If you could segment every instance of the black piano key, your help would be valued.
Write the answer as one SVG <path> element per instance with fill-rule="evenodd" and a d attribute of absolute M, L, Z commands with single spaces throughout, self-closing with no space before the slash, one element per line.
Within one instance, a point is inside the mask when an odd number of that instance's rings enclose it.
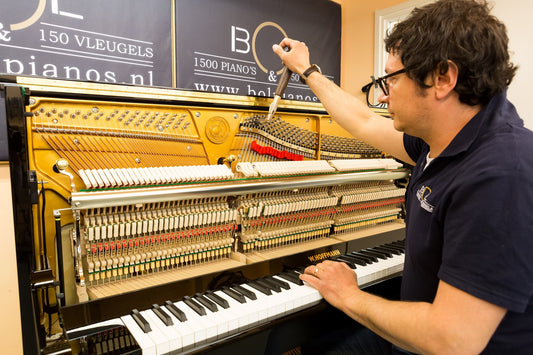
<path fill-rule="evenodd" d="M 359 257 L 356 256 L 351 254 L 346 254 L 342 256 L 347 258 L 355 264 L 358 265 L 362 266 L 366 266 L 367 264 L 367 262 Z"/>
<path fill-rule="evenodd" d="M 242 293 L 237 292 L 226 286 L 225 285 L 222 289 L 222 292 L 236 300 L 238 302 L 242 304 L 246 303 L 246 299 Z"/>
<path fill-rule="evenodd" d="M 358 251 L 360 252 L 352 252 L 351 254 L 358 256 L 362 258 L 366 258 L 367 262 L 370 263 L 374 262 L 378 262 L 378 258 L 372 255 L 366 254 L 367 253 L 362 253 L 362 251 Z"/>
<path fill-rule="evenodd" d="M 397 241 L 389 243 L 389 244 L 404 248 L 405 248 L 405 240 L 399 240 L 401 241 Z"/>
<path fill-rule="evenodd" d="M 265 280 L 267 280 L 276 284 L 283 289 L 288 290 L 290 290 L 290 288 L 289 284 L 281 280 L 275 278 L 271 276 L 267 276 L 266 278 L 265 276 Z"/>
<path fill-rule="evenodd" d="M 225 309 L 227 309 L 229 308 L 229 304 L 227 300 L 221 297 L 213 292 L 208 290 L 207 292 L 206 290 L 205 296 L 210 299 L 221 307 Z"/>
<path fill-rule="evenodd" d="M 305 270 L 305 268 L 307 267 L 303 266 L 301 267 L 300 267 L 296 269 L 295 268 L 295 272 L 299 273 L 300 274 L 304 274 Z"/>
<path fill-rule="evenodd" d="M 386 257 L 391 258 L 393 253 L 385 248 L 381 248 L 378 246 L 376 247 L 370 248 L 371 251 L 373 251 L 384 254 Z"/>
<path fill-rule="evenodd" d="M 143 331 L 145 333 L 151 332 L 151 327 L 149 323 L 146 320 L 140 313 L 137 309 L 133 309 L 131 315 L 132 317 Z"/>
<path fill-rule="evenodd" d="M 362 261 L 356 257 L 352 255 L 348 254 L 340 256 L 342 257 L 342 258 L 347 260 L 356 265 L 353 266 L 355 266 L 357 265 L 364 266 Z M 366 263 L 365 264 L 366 266 Z"/>
<path fill-rule="evenodd" d="M 203 307 L 195 301 L 190 297 L 189 296 L 185 296 L 183 299 L 183 302 L 198 314 L 201 316 L 205 316 L 207 314 L 205 308 Z"/>
<path fill-rule="evenodd" d="M 380 259 L 387 259 L 387 256 L 378 252 L 367 249 L 362 250 L 360 252 L 364 254 L 374 256 Z"/>
<path fill-rule="evenodd" d="M 358 259 L 366 264 L 372 264 L 373 262 L 369 257 L 356 253 L 358 252 L 352 251 L 354 252 L 349 253 L 349 255 L 353 256 L 353 257 Z"/>
<path fill-rule="evenodd" d="M 261 278 L 263 279 L 258 279 L 254 281 L 268 288 L 273 291 L 278 293 L 281 292 L 281 287 L 277 284 L 272 282 L 266 278 Z"/>
<path fill-rule="evenodd" d="M 253 288 L 261 292 L 266 295 L 272 295 L 272 290 L 268 287 L 254 281 L 251 281 L 246 284 Z"/>
<path fill-rule="evenodd" d="M 203 295 L 199 293 L 196 293 L 194 299 L 197 301 L 212 312 L 218 312 L 218 308 L 216 304 L 207 298 Z"/>
<path fill-rule="evenodd" d="M 172 326 L 173 324 L 173 322 L 169 314 L 168 314 L 158 305 L 153 303 L 152 310 L 161 320 L 166 326 Z"/>
<path fill-rule="evenodd" d="M 180 322 L 184 322 L 187 321 L 187 318 L 184 312 L 179 309 L 175 304 L 168 300 L 165 303 L 165 304 L 167 308 Z"/>
<path fill-rule="evenodd" d="M 396 245 L 389 243 L 382 246 L 390 249 L 398 251 L 398 252 L 403 253 L 404 253 L 405 249 L 405 247 Z"/>
<path fill-rule="evenodd" d="M 301 280 L 296 272 L 282 272 L 276 275 L 292 283 L 300 286 L 303 285 L 303 281 Z"/>
<path fill-rule="evenodd" d="M 373 248 L 381 252 L 386 252 L 390 254 L 392 257 L 392 254 L 399 255 L 401 255 L 401 253 L 399 250 L 392 248 L 389 247 L 385 245 L 384 245 Z"/>
<path fill-rule="evenodd" d="M 247 297 L 251 300 L 256 300 L 257 298 L 257 297 L 254 292 L 251 291 L 239 285 L 233 285 L 232 288 L 233 289 L 238 292 Z"/>
<path fill-rule="evenodd" d="M 345 263 L 347 265 L 352 269 L 354 269 L 356 268 L 355 264 L 346 258 L 342 256 L 337 256 L 339 257 L 335 257 L 333 260 Z"/>

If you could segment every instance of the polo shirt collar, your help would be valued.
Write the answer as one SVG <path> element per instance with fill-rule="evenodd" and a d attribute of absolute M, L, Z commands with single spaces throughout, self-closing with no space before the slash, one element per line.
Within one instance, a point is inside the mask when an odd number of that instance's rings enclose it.
<path fill-rule="evenodd" d="M 469 149 L 474 142 L 480 135 L 489 130 L 495 125 L 501 124 L 507 119 L 511 118 L 516 123 L 521 121 L 513 105 L 506 99 L 506 89 L 505 91 L 493 97 L 486 106 L 485 106 L 468 122 L 454 138 L 451 142 L 439 156 L 440 157 L 447 157 L 456 155 Z M 511 116 L 500 113 L 512 109 Z"/>

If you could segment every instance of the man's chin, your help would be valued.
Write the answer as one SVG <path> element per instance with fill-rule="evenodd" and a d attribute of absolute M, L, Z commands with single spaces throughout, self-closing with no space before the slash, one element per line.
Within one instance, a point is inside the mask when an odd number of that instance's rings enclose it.
<path fill-rule="evenodd" d="M 403 128 L 402 126 L 397 119 L 396 120 L 393 114 L 390 115 L 393 121 L 393 127 L 398 131 L 403 132 Z"/>

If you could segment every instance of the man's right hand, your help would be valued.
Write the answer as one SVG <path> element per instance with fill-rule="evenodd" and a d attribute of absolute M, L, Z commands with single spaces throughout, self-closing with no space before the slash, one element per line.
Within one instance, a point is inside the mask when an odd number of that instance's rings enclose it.
<path fill-rule="evenodd" d="M 309 56 L 309 51 L 307 46 L 302 42 L 288 38 L 284 38 L 279 45 L 277 44 L 273 45 L 273 50 L 281 59 L 284 65 L 288 67 L 291 71 L 300 75 L 311 66 Z M 283 48 L 289 47 L 289 51 L 285 52 Z"/>

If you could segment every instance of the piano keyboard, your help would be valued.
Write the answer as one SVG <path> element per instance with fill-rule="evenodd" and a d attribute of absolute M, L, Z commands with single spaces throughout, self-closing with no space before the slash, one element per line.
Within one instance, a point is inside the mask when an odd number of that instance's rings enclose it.
<path fill-rule="evenodd" d="M 154 304 L 151 308 L 140 311 L 136 309 L 130 313 L 121 317 L 68 331 L 67 335 L 70 340 L 81 338 L 86 339 L 87 350 L 88 354 L 171 354 L 197 351 L 210 344 L 241 333 L 261 325 L 316 305 L 322 301 L 322 297 L 316 290 L 299 279 L 299 274 L 303 271 L 303 267 L 296 270 L 286 271 L 272 276 L 268 276 L 241 284 L 225 286 L 218 290 L 187 296 L 176 302 L 167 301 L 161 305 Z M 338 256 L 332 259 L 348 264 L 357 274 L 359 286 L 363 288 L 401 273 L 404 260 L 404 241 L 398 241 Z"/>

